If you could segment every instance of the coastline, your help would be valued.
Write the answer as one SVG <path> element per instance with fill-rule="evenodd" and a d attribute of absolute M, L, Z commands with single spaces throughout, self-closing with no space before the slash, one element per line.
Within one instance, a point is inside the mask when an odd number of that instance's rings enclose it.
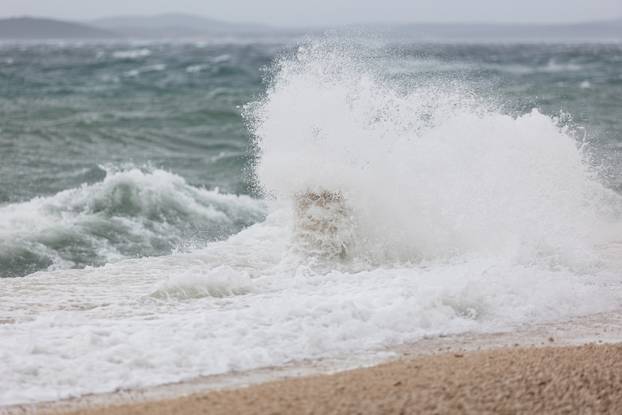
<path fill-rule="evenodd" d="M 622 413 L 622 343 L 612 345 L 596 345 L 522 348 L 504 348 L 463 353 L 447 353 L 403 359 L 369 368 L 358 369 L 330 375 L 322 375 L 270 382 L 245 388 L 199 394 L 167 400 L 81 410 L 69 413 L 73 415 L 94 415 L 195 414 L 199 413 L 222 414 L 307 413 L 350 414 L 354 413 L 377 414 L 500 413 Z"/>
<path fill-rule="evenodd" d="M 396 401 L 385 402 L 387 411 L 375 407 L 382 395 L 367 401 L 368 409 L 353 407 L 365 391 L 382 390 L 399 400 L 416 394 L 418 403 L 427 401 L 426 408 L 412 404 L 403 410 L 424 413 L 431 408 L 437 411 L 460 411 L 458 407 L 438 407 L 433 405 L 478 405 L 480 400 L 469 400 L 473 392 L 464 395 L 464 391 L 475 389 L 482 390 L 481 379 L 488 377 L 490 384 L 483 389 L 498 395 L 519 392 L 539 395 L 542 401 L 562 399 L 548 394 L 575 387 L 581 389 L 602 383 L 602 379 L 614 379 L 603 385 L 614 387 L 608 399 L 614 403 L 622 401 L 622 395 L 616 395 L 622 388 L 622 368 L 618 362 L 622 362 L 622 311 L 588 316 L 555 323 L 524 326 L 510 332 L 470 333 L 453 336 L 425 338 L 413 344 L 403 345 L 379 354 L 299 362 L 282 367 L 266 368 L 245 372 L 203 377 L 180 383 L 149 388 L 86 396 L 74 399 L 0 408 L 0 414 L 117 414 L 169 413 L 192 414 L 210 409 L 209 413 L 221 413 L 308 412 L 323 413 L 329 410 L 334 413 L 357 411 L 380 413 L 399 412 Z M 599 413 L 603 408 L 597 395 L 587 394 L 583 403 Z M 521 408 L 498 407 L 497 410 L 518 411 L 557 410 L 551 407 Z M 530 380 L 546 376 L 548 388 L 540 390 Z M 506 389 L 507 371 L 513 371 L 513 388 Z M 391 379 L 406 386 L 395 391 L 388 387 Z M 334 394 L 335 390 L 344 388 L 348 394 Z M 487 407 L 477 407 L 477 412 L 493 410 Z M 500 388 L 493 386 L 496 378 Z M 556 373 L 567 373 L 560 377 Z"/>

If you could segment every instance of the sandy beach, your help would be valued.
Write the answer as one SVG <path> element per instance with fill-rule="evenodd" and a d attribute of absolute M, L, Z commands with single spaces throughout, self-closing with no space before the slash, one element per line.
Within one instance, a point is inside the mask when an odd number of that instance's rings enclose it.
<path fill-rule="evenodd" d="M 83 410 L 67 413 L 96 415 L 103 414 L 288 414 L 411 414 L 460 413 L 546 413 L 553 414 L 576 413 L 597 413 L 622 414 L 622 344 L 560 347 L 505 348 L 478 352 L 450 353 L 401 359 L 387 364 L 335 374 L 277 381 L 235 390 L 219 391 L 167 400 Z"/>

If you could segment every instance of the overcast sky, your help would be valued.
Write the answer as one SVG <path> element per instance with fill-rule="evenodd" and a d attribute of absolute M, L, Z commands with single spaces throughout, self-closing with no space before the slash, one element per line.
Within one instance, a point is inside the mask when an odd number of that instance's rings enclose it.
<path fill-rule="evenodd" d="M 417 21 L 452 22 L 461 21 L 494 22 L 568 22 L 614 18 L 622 16 L 622 0 L 310 0 L 304 1 L 286 0 L 106 0 L 0 0 L 0 17 L 30 15 L 79 20 L 85 20 L 112 15 L 133 14 L 153 14 L 175 12 L 199 14 L 204 16 L 233 21 L 252 21 L 277 25 L 313 25 L 367 22 L 413 22 Z"/>

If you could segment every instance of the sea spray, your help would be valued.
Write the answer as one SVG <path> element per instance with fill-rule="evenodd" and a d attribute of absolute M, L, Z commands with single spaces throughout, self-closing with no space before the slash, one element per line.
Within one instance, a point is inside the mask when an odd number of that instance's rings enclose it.
<path fill-rule="evenodd" d="M 429 80 L 406 91 L 399 85 L 380 75 L 372 63 L 365 66 L 365 56 L 346 48 L 328 43 L 301 47 L 293 58 L 285 58 L 278 63 L 268 94 L 263 100 L 246 108 L 256 141 L 256 178 L 267 194 L 287 200 L 303 192 L 331 191 L 341 193 L 353 213 L 356 233 L 355 256 L 377 263 L 404 262 L 474 253 L 501 255 L 529 263 L 542 261 L 561 266 L 579 266 L 594 259 L 592 247 L 610 226 L 619 227 L 620 197 L 602 186 L 571 129 L 535 109 L 520 116 L 506 115 L 468 93 L 468 88 L 450 89 Z M 609 215 L 603 215 L 602 205 L 609 206 Z"/>

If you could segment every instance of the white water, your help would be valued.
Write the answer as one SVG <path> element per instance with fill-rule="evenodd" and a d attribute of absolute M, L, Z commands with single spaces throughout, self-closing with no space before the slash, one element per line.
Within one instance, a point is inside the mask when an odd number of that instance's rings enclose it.
<path fill-rule="evenodd" d="M 619 308 L 622 304 L 620 197 L 600 185 L 585 153 L 567 129 L 537 111 L 517 117 L 501 114 L 466 92 L 433 85 L 395 85 L 379 77 L 367 62 L 327 46 L 304 48 L 295 57 L 283 61 L 265 100 L 246 108 L 257 141 L 257 180 L 268 195 L 269 218 L 229 238 L 188 254 L 130 260 L 86 270 L 43 272 L 23 278 L 0 280 L 0 361 L 3 367 L 0 383 L 0 404 L 38 401 L 171 382 L 202 375 L 280 364 L 293 360 L 379 350 L 428 335 L 508 329 L 517 324 L 549 321 Z M 351 217 L 340 223 L 353 238 L 348 255 L 338 260 L 307 252 L 297 244 L 293 199 L 308 190 L 341 192 Z M 317 237 L 336 238 L 342 232 Z"/>

